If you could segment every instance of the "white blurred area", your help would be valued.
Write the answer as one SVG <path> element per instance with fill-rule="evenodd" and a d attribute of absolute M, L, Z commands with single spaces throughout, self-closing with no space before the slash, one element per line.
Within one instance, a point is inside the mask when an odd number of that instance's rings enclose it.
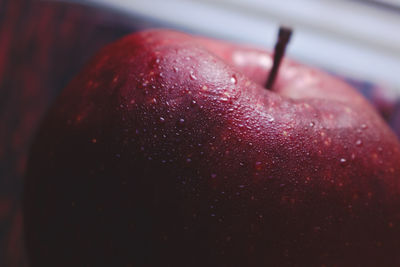
<path fill-rule="evenodd" d="M 273 48 L 279 23 L 294 27 L 295 32 L 288 50 L 288 54 L 299 61 L 358 79 L 385 84 L 400 91 L 400 0 L 286 0 L 282 1 L 274 0 L 85 0 L 86 3 L 97 4 L 133 15 L 137 15 L 163 22 L 178 28 L 216 37 L 254 44 L 269 49 Z"/>

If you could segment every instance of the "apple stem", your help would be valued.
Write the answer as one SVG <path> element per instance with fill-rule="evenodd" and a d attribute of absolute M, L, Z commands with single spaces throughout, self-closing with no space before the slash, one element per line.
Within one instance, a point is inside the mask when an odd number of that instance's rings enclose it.
<path fill-rule="evenodd" d="M 292 34 L 292 29 L 288 27 L 282 26 L 280 26 L 278 36 L 278 38 L 275 45 L 274 52 L 273 65 L 269 74 L 266 85 L 266 89 L 271 90 L 272 90 L 282 59 L 285 53 L 286 48 Z"/>

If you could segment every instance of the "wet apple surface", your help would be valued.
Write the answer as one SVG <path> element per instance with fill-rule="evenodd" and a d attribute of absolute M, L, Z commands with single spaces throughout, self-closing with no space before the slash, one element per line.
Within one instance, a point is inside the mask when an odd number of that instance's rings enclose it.
<path fill-rule="evenodd" d="M 400 264 L 398 249 L 400 244 L 399 211 L 400 146 L 397 138 L 366 100 L 347 84 L 322 72 L 288 60 L 283 61 L 274 89 L 270 91 L 263 88 L 271 66 L 271 55 L 264 51 L 164 30 L 152 30 L 128 36 L 100 51 L 62 93 L 41 126 L 30 156 L 24 195 L 25 230 L 29 257 L 33 266 L 91 264 L 95 266 L 109 264 L 141 266 L 246 266 L 287 265 L 314 266 L 329 265 L 350 266 L 393 265 Z"/>

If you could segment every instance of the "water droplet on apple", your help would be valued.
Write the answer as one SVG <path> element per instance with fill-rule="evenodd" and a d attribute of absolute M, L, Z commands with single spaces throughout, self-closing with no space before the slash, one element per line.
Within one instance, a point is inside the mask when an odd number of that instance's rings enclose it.
<path fill-rule="evenodd" d="M 230 82 L 233 84 L 237 84 L 237 79 L 235 75 L 234 75 L 230 78 Z"/>
<path fill-rule="evenodd" d="M 159 62 L 160 64 L 160 59 L 158 57 L 156 60 L 157 65 Z"/>
<path fill-rule="evenodd" d="M 368 127 L 366 124 L 362 124 L 361 127 L 363 129 L 367 129 Z"/>
<path fill-rule="evenodd" d="M 186 121 L 182 118 L 180 119 L 179 120 L 179 124 L 184 124 L 185 122 Z"/>
<path fill-rule="evenodd" d="M 177 67 L 173 67 L 174 72 L 178 72 L 179 70 L 179 68 Z"/>
<path fill-rule="evenodd" d="M 315 123 L 314 122 L 310 122 L 309 126 L 312 127 L 316 126 L 315 125 Z"/>
<path fill-rule="evenodd" d="M 340 160 L 340 164 L 344 166 L 345 165 L 347 164 L 347 160 L 345 158 L 341 158 Z"/>
<path fill-rule="evenodd" d="M 191 106 L 196 106 L 197 102 L 194 100 L 191 101 Z"/>
<path fill-rule="evenodd" d="M 221 97 L 220 100 L 223 102 L 227 102 L 228 100 L 229 99 L 225 97 Z"/>
<path fill-rule="evenodd" d="M 187 158 L 186 161 L 188 163 L 190 163 L 192 161 L 191 158 Z"/>
<path fill-rule="evenodd" d="M 275 119 L 271 116 L 269 115 L 267 119 L 267 121 L 271 123 L 275 121 Z"/>
<path fill-rule="evenodd" d="M 197 80 L 197 78 L 194 74 L 192 70 L 190 73 L 190 79 L 195 80 Z"/>
<path fill-rule="evenodd" d="M 356 142 L 356 146 L 362 146 L 363 143 L 362 140 L 358 139 Z"/>
<path fill-rule="evenodd" d="M 161 123 L 165 122 L 165 118 L 161 117 L 159 119 Z"/>

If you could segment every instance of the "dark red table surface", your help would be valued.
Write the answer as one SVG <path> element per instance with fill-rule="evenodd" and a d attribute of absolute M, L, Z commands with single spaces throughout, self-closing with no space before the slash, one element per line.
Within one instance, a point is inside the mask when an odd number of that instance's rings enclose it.
<path fill-rule="evenodd" d="M 137 16 L 124 17 L 113 12 L 76 5 L 43 1 L 25 0 L 0 0 L 0 266 L 26 266 L 27 262 L 24 255 L 23 248 L 22 215 L 20 207 L 20 200 L 25 168 L 29 147 L 42 117 L 46 110 L 60 91 L 79 70 L 87 59 L 102 46 L 128 33 L 141 29 L 162 25 Z M 386 96 L 385 89 L 368 82 L 347 79 L 375 104 L 388 122 L 400 133 L 400 101 Z"/>

